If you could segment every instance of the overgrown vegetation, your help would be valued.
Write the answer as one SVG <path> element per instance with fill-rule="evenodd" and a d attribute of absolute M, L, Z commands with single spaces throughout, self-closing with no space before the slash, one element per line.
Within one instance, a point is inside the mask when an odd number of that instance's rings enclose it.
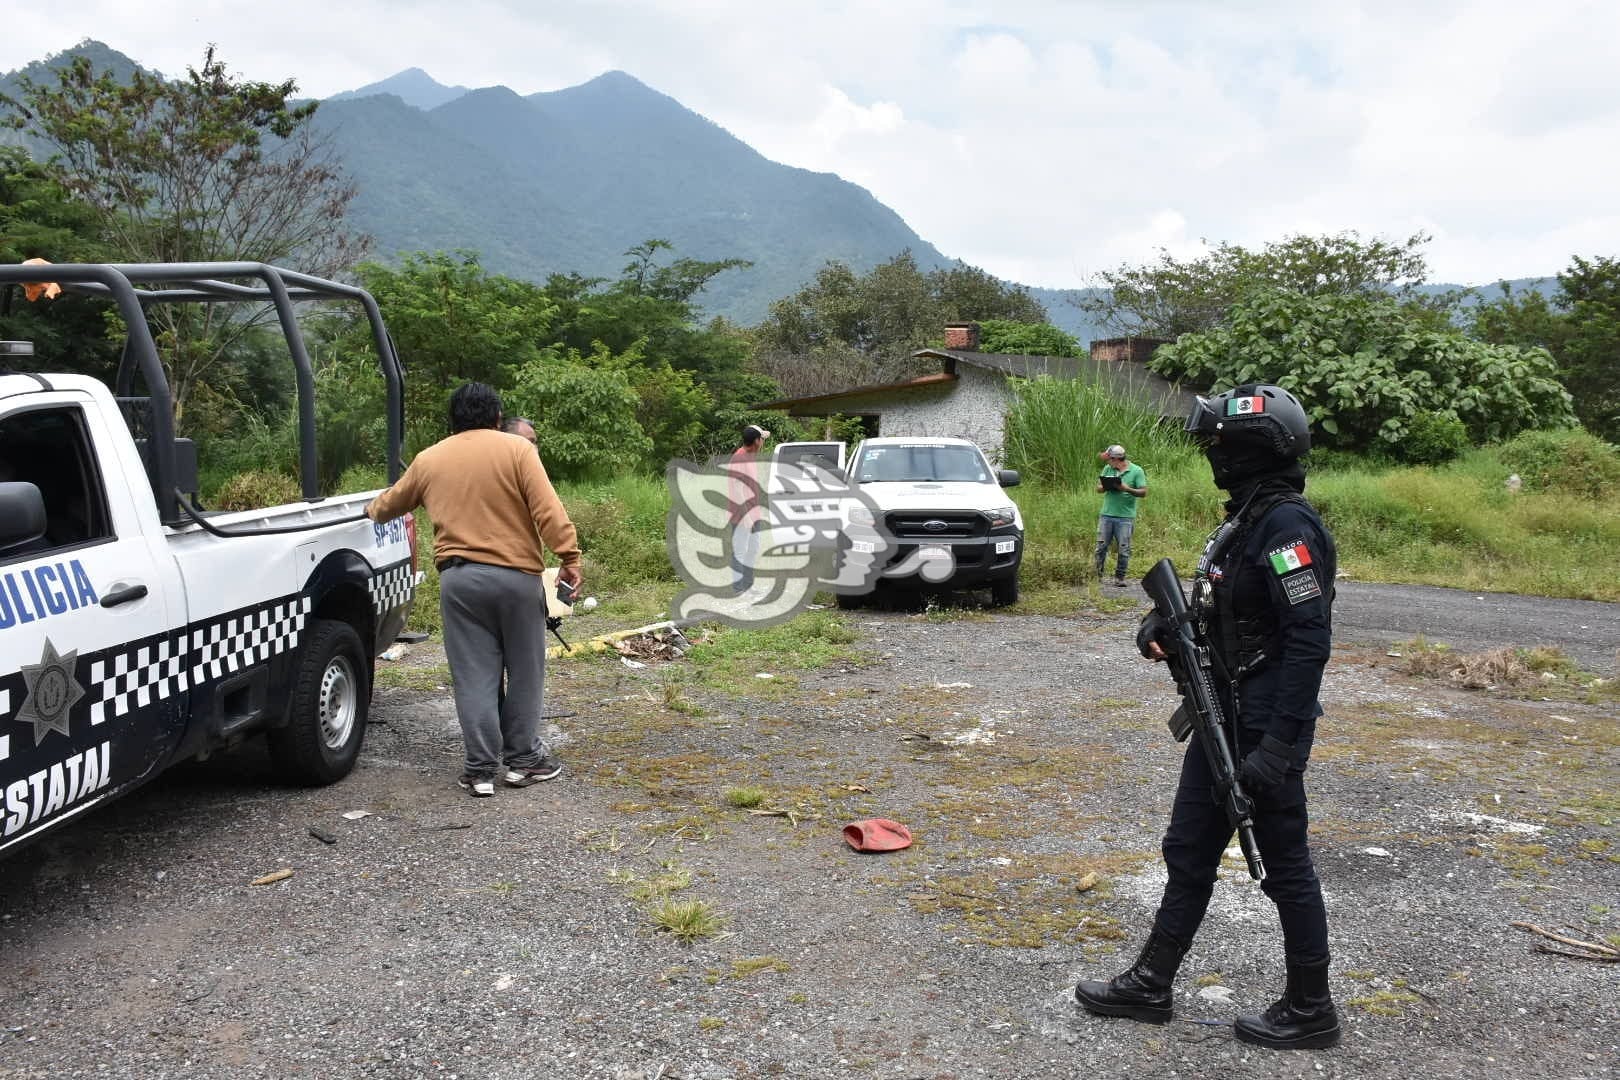
<path fill-rule="evenodd" d="M 1356 580 L 1404 582 L 1587 599 L 1620 600 L 1620 451 L 1577 428 L 1527 432 L 1508 442 L 1472 449 L 1441 466 L 1400 467 L 1375 458 L 1314 451 L 1307 458 L 1307 493 L 1337 537 L 1341 569 Z M 1141 503 L 1133 545 L 1136 563 L 1144 569 L 1163 555 L 1190 571 L 1204 541 L 1223 516 L 1224 495 L 1213 486 L 1206 461 L 1173 427 L 1167 428 L 1151 412 L 1110 397 L 1080 380 L 1062 382 L 1042 379 L 1021 384 L 1008 423 L 1008 461 L 1033 481 L 1014 492 L 1025 517 L 1029 539 L 1023 574 L 1029 586 L 1069 586 L 1089 579 L 1098 503 L 1094 490 L 1100 448 L 1118 440 L 1147 472 L 1150 495 Z"/>

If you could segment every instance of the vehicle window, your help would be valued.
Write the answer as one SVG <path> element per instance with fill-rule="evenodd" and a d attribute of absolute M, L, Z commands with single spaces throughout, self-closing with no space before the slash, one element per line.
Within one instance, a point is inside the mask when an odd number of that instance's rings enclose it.
<path fill-rule="evenodd" d="M 0 419 L 0 480 L 32 483 L 40 490 L 46 513 L 46 535 L 30 546 L 7 553 L 6 561 L 34 557 L 43 552 L 78 546 L 112 537 L 105 497 L 81 411 L 73 407 L 30 410 Z"/>
<path fill-rule="evenodd" d="M 974 447 L 955 445 L 893 445 L 868 448 L 862 453 L 857 471 L 857 482 L 967 482 L 987 483 L 994 482 L 981 456 Z"/>

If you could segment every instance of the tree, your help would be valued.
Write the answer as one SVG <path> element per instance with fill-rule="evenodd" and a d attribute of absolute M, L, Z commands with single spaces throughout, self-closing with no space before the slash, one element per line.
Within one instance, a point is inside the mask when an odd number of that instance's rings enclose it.
<path fill-rule="evenodd" d="M 983 270 L 958 261 L 951 267 L 932 271 L 928 274 L 930 287 L 954 320 L 970 320 L 982 322 L 993 320 L 1027 324 L 1045 324 L 1049 316 L 1043 305 L 1032 297 L 1023 286 L 1008 285 Z"/>
<path fill-rule="evenodd" d="M 767 319 L 754 329 L 759 366 L 792 393 L 806 394 L 901 378 L 915 370 L 912 352 L 940 339 L 947 321 L 1002 319 L 1044 323 L 1046 311 L 1020 287 L 1003 284 L 981 270 L 960 263 L 949 269 L 922 272 L 909 250 L 859 276 L 843 262 L 828 262 L 800 292 L 772 304 Z"/>
<path fill-rule="evenodd" d="M 1567 270 L 1558 277 L 1560 292 L 1554 300 L 1535 290 L 1516 293 L 1504 282 L 1499 299 L 1479 305 L 1473 315 L 1473 333 L 1489 342 L 1545 347 L 1557 360 L 1560 378 L 1573 399 L 1575 412 L 1586 429 L 1611 442 L 1620 442 L 1620 260 L 1601 257 L 1590 260 L 1575 256 Z"/>
<path fill-rule="evenodd" d="M 1094 320 L 1120 334 L 1168 338 L 1209 330 L 1221 322 L 1231 307 L 1256 290 L 1283 290 L 1305 296 L 1366 296 L 1389 294 L 1418 304 L 1416 288 L 1427 279 L 1427 264 L 1421 249 L 1430 237 L 1420 232 L 1403 241 L 1363 240 L 1356 231 L 1321 236 L 1292 235 L 1255 251 L 1223 242 L 1197 258 L 1181 261 L 1162 249 L 1157 262 L 1137 267 L 1126 265 L 1099 275 L 1103 291 L 1077 302 Z"/>
<path fill-rule="evenodd" d="M 980 323 L 980 347 L 983 352 L 1041 356 L 1075 357 L 1081 355 L 1081 347 L 1077 339 L 1059 328 L 1045 323 L 1033 324 L 1002 320 L 990 320 Z"/>
<path fill-rule="evenodd" d="M 55 85 L 21 77 L 19 97 L 0 100 L 12 113 L 11 124 L 37 134 L 56 150 L 49 172 L 64 188 L 94 209 L 111 253 L 124 262 L 242 260 L 285 264 L 321 276 L 334 276 L 357 260 L 366 242 L 348 230 L 345 217 L 356 190 L 342 176 L 331 148 L 308 125 L 319 103 L 291 104 L 297 85 L 292 79 L 278 84 L 237 81 L 209 45 L 200 68 L 188 68 L 187 77 L 172 82 L 138 69 L 122 78 L 81 56 L 54 70 Z M 216 305 L 166 305 L 153 310 L 178 415 L 195 385 L 220 363 L 244 326 L 269 316 L 258 312 L 243 322 L 221 322 L 228 315 Z"/>
<path fill-rule="evenodd" d="M 449 393 L 466 380 L 485 382 L 499 390 L 512 386 L 516 371 L 540 359 L 543 345 L 550 341 L 556 308 L 538 285 L 485 272 L 474 253 L 417 252 L 404 257 L 397 268 L 369 261 L 358 266 L 359 277 L 385 314 L 397 350 L 406 368 L 406 415 L 415 445 L 443 435 Z M 369 327 L 362 318 L 345 320 L 338 352 L 345 356 L 370 358 L 374 354 Z"/>
<path fill-rule="evenodd" d="M 1420 431 L 1424 456 L 1434 458 L 1433 442 L 1446 428 L 1445 417 L 1462 423 L 1466 436 L 1477 443 L 1504 440 L 1522 431 L 1571 424 L 1570 396 L 1557 381 L 1553 359 L 1544 349 L 1482 343 L 1452 329 L 1437 329 L 1389 295 L 1313 295 L 1276 290 L 1252 293 L 1235 305 L 1219 326 L 1158 348 L 1149 364 L 1154 371 L 1194 386 L 1225 388 L 1249 382 L 1271 382 L 1295 392 L 1319 428 L 1334 437 L 1335 445 L 1361 450 L 1379 447 L 1400 457 L 1407 438 Z"/>
<path fill-rule="evenodd" d="M 775 396 L 775 386 L 748 369 L 749 341 L 740 330 L 721 318 L 699 326 L 695 298 L 715 276 L 728 270 L 745 268 L 752 264 L 740 259 L 705 261 L 678 258 L 664 266 L 657 263 L 658 253 L 674 250 L 666 240 L 651 239 L 624 253 L 632 259 L 617 282 L 571 274 L 551 276 L 542 291 L 556 309 L 548 342 L 585 355 L 600 345 L 617 354 L 635 352 L 654 364 L 666 364 L 676 372 L 686 372 L 717 401 L 760 400 Z"/>
<path fill-rule="evenodd" d="M 95 209 L 73 196 L 19 148 L 0 146 L 0 263 L 17 263 L 35 257 L 54 262 L 100 261 L 106 256 Z M 6 318 L 9 336 L 33 342 L 41 364 L 48 370 L 73 371 L 105 378 L 115 372 L 120 350 L 106 332 L 105 313 L 111 306 L 101 301 L 72 301 L 65 303 L 43 300 L 28 304 L 14 287 L 0 292 L 0 317 Z"/>

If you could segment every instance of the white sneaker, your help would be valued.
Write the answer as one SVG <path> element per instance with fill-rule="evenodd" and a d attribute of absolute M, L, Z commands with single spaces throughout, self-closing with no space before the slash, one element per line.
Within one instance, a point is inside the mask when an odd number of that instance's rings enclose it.
<path fill-rule="evenodd" d="M 467 791 L 474 797 L 492 797 L 495 793 L 495 786 L 492 778 L 461 775 L 457 782 L 459 787 Z"/>

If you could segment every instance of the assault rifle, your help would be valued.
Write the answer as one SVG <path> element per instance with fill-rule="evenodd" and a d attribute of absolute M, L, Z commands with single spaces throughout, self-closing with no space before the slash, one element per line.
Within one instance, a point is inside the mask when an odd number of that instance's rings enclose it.
<path fill-rule="evenodd" d="M 1172 635 L 1167 647 L 1169 666 L 1183 702 L 1171 721 L 1172 734 L 1181 742 L 1196 730 L 1215 782 L 1216 796 L 1237 834 L 1251 877 L 1258 882 L 1267 877 L 1254 833 L 1252 804 L 1239 781 L 1220 703 L 1213 684 L 1210 651 L 1195 627 L 1171 559 L 1161 559 L 1143 579 L 1143 588 L 1152 600 L 1159 616 L 1168 624 Z"/>

